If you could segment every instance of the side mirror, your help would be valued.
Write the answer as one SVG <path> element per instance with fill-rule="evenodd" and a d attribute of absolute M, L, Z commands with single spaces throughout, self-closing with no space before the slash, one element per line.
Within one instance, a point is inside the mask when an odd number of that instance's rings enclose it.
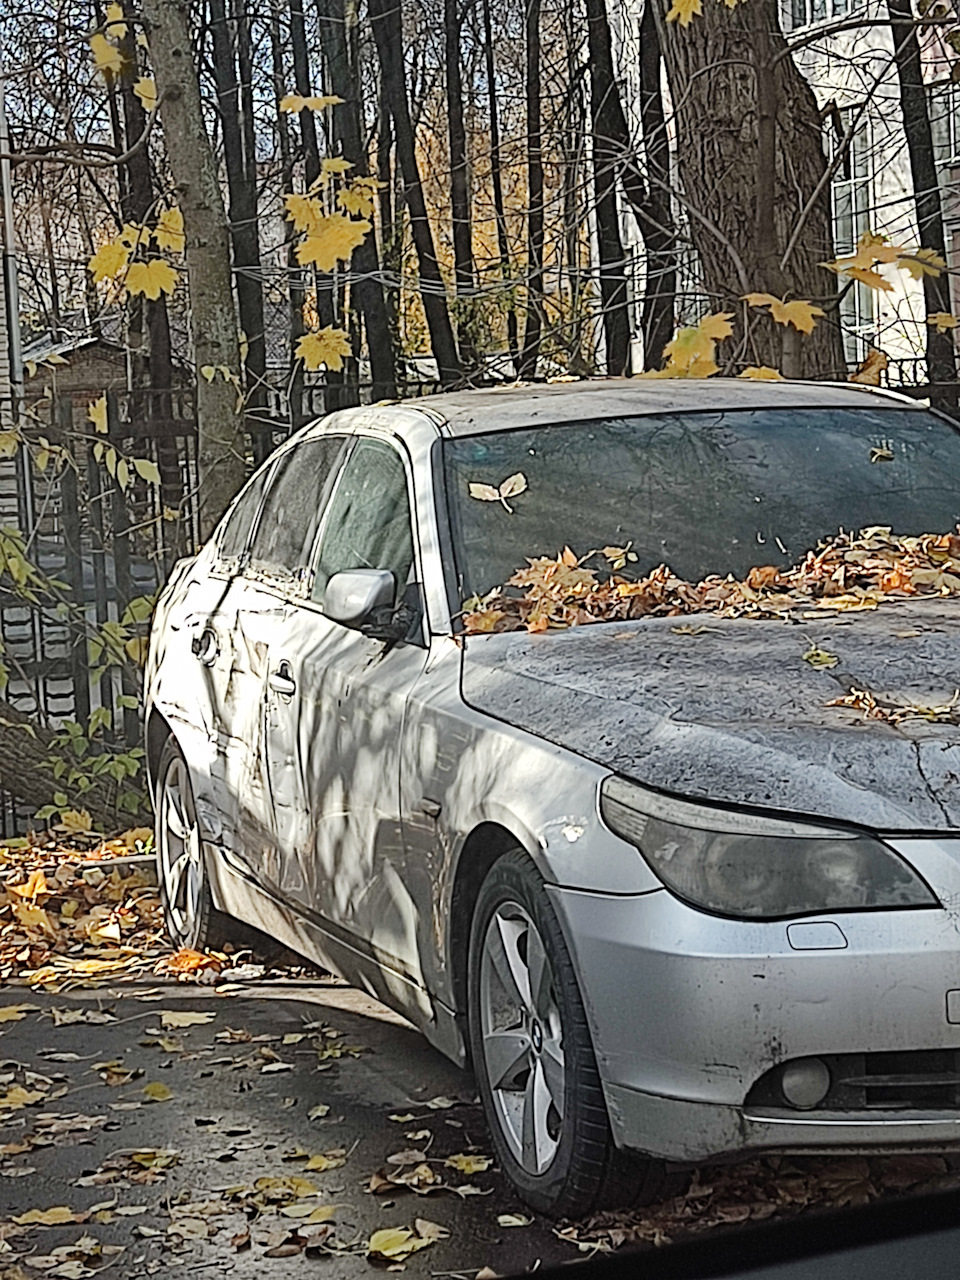
<path fill-rule="evenodd" d="M 396 589 L 394 574 L 390 570 L 360 568 L 334 574 L 328 581 L 324 596 L 324 614 L 334 621 L 354 629 L 365 630 L 367 624 L 381 621 L 376 615 L 385 610 L 392 613 Z"/>

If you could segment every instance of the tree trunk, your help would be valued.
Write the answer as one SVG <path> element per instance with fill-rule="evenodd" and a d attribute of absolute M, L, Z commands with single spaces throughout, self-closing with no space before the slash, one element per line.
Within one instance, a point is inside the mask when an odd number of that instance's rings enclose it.
<path fill-rule="evenodd" d="M 646 248 L 646 282 L 641 321 L 645 370 L 659 368 L 664 361 L 663 348 L 673 338 L 677 270 L 676 231 L 669 190 L 670 168 L 669 144 L 662 91 L 662 51 L 653 0 L 646 0 L 640 26 L 640 112 L 648 180 L 643 199 L 632 204 Z M 623 182 L 629 200 L 631 185 L 628 176 Z"/>
<path fill-rule="evenodd" d="M 935 162 L 927 96 L 923 80 L 920 44 L 909 0 L 887 0 L 900 90 L 900 102 L 909 155 L 920 246 L 932 249 L 946 261 L 946 247 L 938 173 Z M 956 364 L 953 331 L 940 332 L 933 326 L 927 326 L 926 355 L 931 404 L 943 409 L 957 408 Z M 948 274 L 944 273 L 935 278 L 924 274 L 923 285 L 927 315 L 952 311 Z"/>
<path fill-rule="evenodd" d="M 446 299 L 445 288 L 436 255 L 415 150 L 415 142 L 403 69 L 403 35 L 399 0 L 370 0 L 369 13 L 380 64 L 383 87 L 393 120 L 396 151 L 404 186 L 404 195 L 411 223 L 411 230 L 418 257 L 423 305 L 441 385 L 450 386 L 461 381 L 461 369 Z"/>
<path fill-rule="evenodd" d="M 289 355 L 290 375 L 288 381 L 287 400 L 291 431 L 299 428 L 303 422 L 303 364 L 294 357 L 295 348 L 305 329 L 303 319 L 304 292 L 302 282 L 302 269 L 296 261 L 295 242 L 291 237 L 287 247 L 289 338 Z M 272 8 L 270 16 L 270 35 L 274 91 L 277 108 L 277 125 L 281 166 L 281 185 L 284 193 L 292 193 L 294 189 L 294 166 L 288 114 L 279 109 L 279 103 L 285 95 L 283 52 L 279 15 L 276 8 Z"/>
<path fill-rule="evenodd" d="M 476 370 L 478 358 L 474 343 L 468 336 L 471 329 L 471 310 L 474 305 L 474 271 L 466 131 L 464 119 L 460 33 L 461 27 L 460 0 L 444 0 L 445 68 L 450 174 L 450 190 L 455 283 L 458 302 L 458 336 L 461 357 L 470 371 Z"/>
<path fill-rule="evenodd" d="M 490 0 L 482 0 L 482 14 L 484 33 L 486 79 L 487 83 L 491 155 L 490 160 L 501 279 L 505 282 L 511 278 L 509 248 L 507 236 L 502 177 L 500 127 L 496 85 L 495 63 L 490 8 Z M 519 378 L 519 350 L 517 317 L 515 305 L 512 300 L 507 310 L 507 345 L 516 374 Z"/>
<path fill-rule="evenodd" d="M 347 36 L 346 9 L 343 0 L 318 0 L 322 45 L 325 57 L 330 91 L 345 100 L 334 111 L 333 119 L 336 139 L 342 156 L 352 164 L 352 176 L 366 176 L 369 172 L 366 149 L 362 138 L 360 89 L 355 63 Z M 371 396 L 372 401 L 397 398 L 395 352 L 381 278 L 379 255 L 375 237 L 371 232 L 354 252 L 350 270 L 357 276 L 350 289 L 364 320 L 372 383 Z"/>
<path fill-rule="evenodd" d="M 192 58 L 188 0 L 144 0 L 143 11 L 149 30 L 150 49 L 158 90 L 162 98 L 161 111 L 168 160 L 183 217 L 186 240 L 185 255 L 190 287 L 190 328 L 196 368 L 223 365 L 239 378 L 240 365 L 238 332 L 231 285 L 229 234 L 214 158 L 204 124 L 196 67 Z M 236 386 L 221 377 L 209 379 L 197 376 L 198 461 L 199 482 L 198 503 L 200 535 L 206 539 L 246 476 L 243 424 L 236 408 Z"/>
<path fill-rule="evenodd" d="M 593 179 L 600 276 L 600 287 L 608 373 L 617 377 L 630 372 L 630 341 L 624 247 L 621 236 L 616 192 L 618 171 L 627 137 L 627 130 L 614 71 L 610 33 L 605 0 L 586 0 L 586 12 L 589 56 Z"/>
<path fill-rule="evenodd" d="M 752 290 L 824 304 L 836 300 L 836 280 L 819 264 L 833 256 L 829 184 L 813 200 L 792 255 L 784 265 L 781 257 L 802 212 L 826 170 L 819 115 L 813 92 L 792 60 L 779 27 L 777 0 L 745 0 L 733 10 L 711 1 L 687 28 L 663 21 L 667 0 L 658 0 L 661 38 L 671 92 L 676 108 L 678 164 L 682 197 L 712 308 L 741 312 L 737 298 Z M 746 362 L 780 368 L 786 357 L 791 377 L 846 377 L 839 328 L 826 318 L 806 337 L 751 310 Z"/>
<path fill-rule="evenodd" d="M 213 47 L 213 62 L 229 198 L 230 229 L 240 322 L 247 344 L 245 360 L 245 408 L 250 422 L 255 461 L 262 462 L 269 451 L 269 435 L 257 429 L 264 415 L 266 360 L 263 295 L 259 277 L 260 256 L 257 197 L 257 180 L 252 123 L 246 118 L 250 111 L 248 78 L 242 90 L 237 71 L 237 58 L 246 63 L 246 75 L 250 73 L 249 56 L 244 57 L 241 52 L 244 41 L 249 41 L 249 27 L 245 18 L 238 14 L 232 33 L 224 0 L 210 0 L 210 25 Z"/>
<path fill-rule="evenodd" d="M 528 173 L 528 244 L 527 285 L 528 301 L 523 343 L 518 370 L 520 378 L 532 378 L 536 373 L 542 335 L 543 311 L 544 183 L 542 152 L 540 62 L 540 22 L 541 0 L 526 0 L 525 28 L 527 169 Z"/>
<path fill-rule="evenodd" d="M 290 24 L 295 88 L 300 96 L 310 96 L 315 91 L 311 79 L 305 29 L 303 0 L 290 0 Z M 298 114 L 303 148 L 305 185 L 309 189 L 319 176 L 321 168 L 316 125 L 313 112 L 306 108 Z M 333 274 L 314 270 L 313 274 L 318 322 L 322 329 L 335 323 L 333 299 Z M 327 369 L 325 379 L 328 388 L 325 398 L 325 408 L 329 411 L 340 407 L 339 387 L 343 380 L 342 373 Z"/>

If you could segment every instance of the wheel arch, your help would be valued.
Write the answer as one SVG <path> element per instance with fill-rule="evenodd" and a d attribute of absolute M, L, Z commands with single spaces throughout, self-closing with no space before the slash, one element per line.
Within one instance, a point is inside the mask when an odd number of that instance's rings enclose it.
<path fill-rule="evenodd" d="M 469 833 L 463 843 L 457 859 L 450 898 L 447 951 L 454 1007 L 458 1017 L 464 1016 L 467 1006 L 468 960 L 470 932 L 474 905 L 481 886 L 493 866 L 506 853 L 518 849 L 526 853 L 542 875 L 544 870 L 534 838 L 525 832 L 526 838 L 500 820 L 488 819 L 477 824 Z"/>
<path fill-rule="evenodd" d="M 151 799 L 155 799 L 156 787 L 161 756 L 167 739 L 174 736 L 171 725 L 156 707 L 151 707 L 145 728 L 145 748 L 148 785 Z"/>

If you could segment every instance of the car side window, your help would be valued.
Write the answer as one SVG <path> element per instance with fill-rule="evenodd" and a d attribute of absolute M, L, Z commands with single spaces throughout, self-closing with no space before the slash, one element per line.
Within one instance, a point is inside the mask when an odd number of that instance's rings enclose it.
<path fill-rule="evenodd" d="M 322 602 L 328 581 L 335 573 L 358 568 L 390 569 L 394 574 L 397 586 L 396 604 L 406 587 L 414 558 L 413 538 L 405 469 L 400 455 L 391 444 L 368 438 L 360 438 L 344 469 L 329 507 L 316 560 L 312 596 L 315 601 Z"/>
<path fill-rule="evenodd" d="M 281 456 L 264 500 L 262 511 L 251 545 L 249 562 L 251 569 L 285 579 L 302 577 L 309 566 L 318 527 L 348 438 L 340 436 L 320 436 L 300 443 Z"/>
<path fill-rule="evenodd" d="M 270 466 L 264 466 L 249 482 L 222 524 L 218 537 L 219 557 L 222 561 L 239 559 L 245 550 L 251 527 L 262 498 L 267 479 L 271 470 Z"/>

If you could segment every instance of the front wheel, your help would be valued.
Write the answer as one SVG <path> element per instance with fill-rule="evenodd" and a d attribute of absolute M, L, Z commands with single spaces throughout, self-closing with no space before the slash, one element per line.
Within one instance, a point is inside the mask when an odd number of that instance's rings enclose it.
<path fill-rule="evenodd" d="M 180 749 L 171 736 L 162 751 L 158 772 L 156 815 L 156 841 L 158 878 L 167 931 L 176 946 L 198 950 L 219 949 L 228 939 L 227 928 L 228 918 L 214 908 L 206 870 L 189 771 Z"/>
<path fill-rule="evenodd" d="M 542 879 L 525 853 L 517 849 L 496 862 L 481 887 L 472 924 L 469 960 L 469 1034 L 474 1070 L 500 1164 L 526 1202 L 534 1209 L 553 1216 L 580 1216 L 595 1209 L 651 1201 L 665 1188 L 661 1162 L 622 1154 L 614 1145 L 583 1003 L 567 947 Z"/>

